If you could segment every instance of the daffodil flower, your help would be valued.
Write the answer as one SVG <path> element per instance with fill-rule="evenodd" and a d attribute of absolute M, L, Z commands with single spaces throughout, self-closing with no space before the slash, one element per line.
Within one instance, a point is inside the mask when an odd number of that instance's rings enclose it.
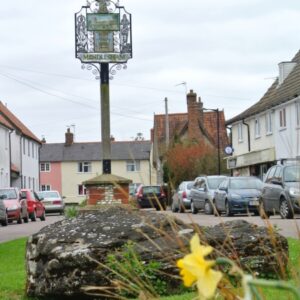
<path fill-rule="evenodd" d="M 215 261 L 209 260 L 205 260 L 205 256 L 209 255 L 213 250 L 213 248 L 209 246 L 202 246 L 199 239 L 198 235 L 194 235 L 190 242 L 191 249 L 191 253 L 185 256 L 184 258 L 177 261 L 177 266 L 181 269 L 180 274 L 182 277 L 185 286 L 189 287 L 196 283 L 199 294 L 202 299 L 208 299 L 212 297 L 215 293 L 218 284 L 222 277 L 222 273 L 211 268 L 215 265 Z"/>

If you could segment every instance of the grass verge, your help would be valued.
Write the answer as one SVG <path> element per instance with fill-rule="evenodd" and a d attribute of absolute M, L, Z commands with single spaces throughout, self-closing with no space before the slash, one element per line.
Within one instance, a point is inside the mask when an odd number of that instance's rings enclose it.
<path fill-rule="evenodd" d="M 25 283 L 26 278 L 25 269 L 25 252 L 26 238 L 20 239 L 0 244 L 0 300 L 34 300 L 33 298 L 29 298 L 24 295 Z M 300 255 L 300 241 L 292 238 L 288 238 L 289 247 L 290 267 L 290 279 L 295 285 L 299 285 Z M 291 297 L 289 298 L 287 294 L 280 295 L 278 294 L 278 290 L 275 291 L 262 289 L 261 292 L 266 300 L 283 299 L 294 299 Z M 186 293 L 181 295 L 165 297 L 162 297 L 161 300 L 190 300 L 195 298 L 196 294 L 192 293 Z"/>

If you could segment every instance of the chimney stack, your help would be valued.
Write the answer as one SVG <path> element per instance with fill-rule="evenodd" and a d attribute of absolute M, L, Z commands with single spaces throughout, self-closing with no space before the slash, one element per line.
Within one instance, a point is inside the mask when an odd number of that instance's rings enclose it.
<path fill-rule="evenodd" d="M 65 146 L 71 146 L 73 144 L 74 140 L 74 136 L 72 132 L 71 133 L 70 128 L 68 128 L 66 133 L 65 134 Z"/>
<path fill-rule="evenodd" d="M 202 98 L 199 98 L 199 103 L 197 100 L 197 95 L 193 90 L 189 90 L 191 91 L 187 94 L 187 98 L 188 118 L 188 135 L 189 139 L 198 139 L 202 136 L 201 131 L 199 125 L 200 122 L 203 122 L 203 105 L 200 99 Z"/>

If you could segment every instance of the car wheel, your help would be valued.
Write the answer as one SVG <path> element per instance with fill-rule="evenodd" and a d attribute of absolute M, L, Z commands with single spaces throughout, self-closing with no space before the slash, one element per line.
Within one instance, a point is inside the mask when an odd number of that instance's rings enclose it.
<path fill-rule="evenodd" d="M 171 209 L 173 210 L 171 211 L 175 213 L 178 212 L 178 209 L 175 205 L 173 200 L 172 207 Z"/>
<path fill-rule="evenodd" d="M 31 221 L 35 222 L 36 220 L 36 211 L 33 211 L 33 212 L 30 217 Z"/>
<path fill-rule="evenodd" d="M 25 218 L 24 216 L 24 219 L 23 217 L 24 223 L 28 223 L 29 219 L 29 216 L 27 211 Z"/>
<path fill-rule="evenodd" d="M 286 199 L 285 198 L 281 198 L 280 202 L 280 206 L 279 208 L 280 214 L 282 219 L 292 219 L 294 216 L 293 210 L 291 209 L 290 205 Z"/>
<path fill-rule="evenodd" d="M 21 215 L 21 211 L 20 214 L 17 220 L 17 224 L 22 224 L 23 220 Z"/>
<path fill-rule="evenodd" d="M 198 212 L 198 210 L 195 206 L 193 201 L 191 201 L 191 210 L 192 214 L 197 214 Z"/>
<path fill-rule="evenodd" d="M 46 210 L 44 210 L 40 218 L 41 221 L 45 221 L 46 220 L 45 211 Z"/>
<path fill-rule="evenodd" d="M 226 201 L 225 206 L 225 216 L 226 216 L 228 217 L 233 216 L 233 214 L 230 208 L 228 201 Z"/>
<path fill-rule="evenodd" d="M 211 215 L 213 213 L 213 209 L 210 202 L 207 200 L 206 199 L 204 206 L 204 213 L 208 215 Z"/>
<path fill-rule="evenodd" d="M 8 219 L 7 214 L 5 214 L 5 218 L 1 223 L 2 226 L 7 226 L 8 224 Z"/>

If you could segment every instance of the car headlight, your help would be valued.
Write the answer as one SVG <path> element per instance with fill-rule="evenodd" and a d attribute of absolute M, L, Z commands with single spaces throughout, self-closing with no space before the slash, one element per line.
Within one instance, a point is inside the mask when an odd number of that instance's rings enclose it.
<path fill-rule="evenodd" d="M 289 190 L 289 193 L 291 197 L 293 197 L 300 196 L 300 190 L 296 188 L 291 187 Z"/>
<path fill-rule="evenodd" d="M 240 198 L 242 197 L 238 194 L 232 193 L 231 195 L 230 193 L 230 198 L 234 200 L 242 199 Z"/>

